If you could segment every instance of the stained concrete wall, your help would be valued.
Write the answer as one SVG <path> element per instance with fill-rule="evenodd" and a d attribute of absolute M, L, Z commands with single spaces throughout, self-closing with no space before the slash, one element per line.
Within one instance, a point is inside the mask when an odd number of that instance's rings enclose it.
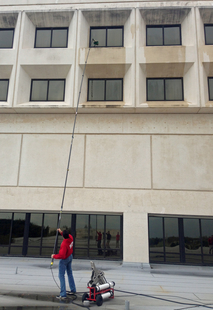
<path fill-rule="evenodd" d="M 178 114 L 137 114 L 119 114 L 115 115 L 107 114 L 79 114 L 77 119 L 76 132 L 74 140 L 72 157 L 64 206 L 64 210 L 69 212 L 102 213 L 124 214 L 124 262 L 148 262 L 148 214 L 168 214 L 198 216 L 211 216 L 213 209 L 212 205 L 213 191 L 212 165 L 213 149 L 212 138 L 213 132 L 212 115 Z M 16 115 L 0 114 L 1 170 L 0 204 L 3 210 L 58 211 L 60 208 L 74 116 L 63 114 L 47 115 L 31 114 Z"/>

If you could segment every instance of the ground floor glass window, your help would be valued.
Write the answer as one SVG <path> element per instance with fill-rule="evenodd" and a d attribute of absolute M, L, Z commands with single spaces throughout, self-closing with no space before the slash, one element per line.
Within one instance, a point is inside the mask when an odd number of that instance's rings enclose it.
<path fill-rule="evenodd" d="M 0 255 L 5 255 L 41 257 L 49 257 L 53 252 L 55 242 L 56 230 L 58 226 L 59 213 L 34 213 L 2 212 L 0 215 Z M 63 213 L 61 219 L 59 228 L 68 230 L 74 238 L 74 258 L 87 258 L 122 259 L 122 215 L 103 215 L 95 214 L 91 215 L 85 214 L 73 214 Z M 62 239 L 60 235 L 55 248 L 58 252 Z"/>
<path fill-rule="evenodd" d="M 180 217 L 164 216 L 155 216 L 149 215 L 149 245 L 150 263 L 176 263 L 194 265 L 213 265 L 213 219 Z"/>

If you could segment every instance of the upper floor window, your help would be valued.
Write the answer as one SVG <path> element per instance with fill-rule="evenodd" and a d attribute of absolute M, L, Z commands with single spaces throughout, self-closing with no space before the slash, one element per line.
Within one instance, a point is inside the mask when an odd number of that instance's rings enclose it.
<path fill-rule="evenodd" d="M 90 47 L 92 47 L 96 46 L 94 43 L 94 41 L 98 41 L 98 47 L 123 47 L 123 26 L 117 26 L 115 27 L 112 26 L 108 27 L 91 27 L 90 30 Z"/>
<path fill-rule="evenodd" d="M 89 79 L 88 82 L 88 101 L 122 101 L 123 99 L 123 79 Z"/>
<path fill-rule="evenodd" d="M 14 30 L 14 27 L 13 29 L 5 28 L 4 29 L 0 29 L 0 48 L 4 49 L 8 49 L 13 47 Z"/>
<path fill-rule="evenodd" d="M 204 26 L 205 40 L 205 44 L 208 45 L 213 45 L 213 24 L 205 24 Z"/>
<path fill-rule="evenodd" d="M 67 47 L 68 37 L 68 28 L 36 28 L 35 41 L 35 48 L 65 48 Z"/>
<path fill-rule="evenodd" d="M 181 78 L 147 78 L 147 101 L 180 101 L 184 100 L 183 91 L 183 79 Z"/>
<path fill-rule="evenodd" d="M 149 46 L 161 46 L 168 45 L 166 46 L 173 45 L 181 45 L 181 26 L 179 25 L 156 25 L 148 26 L 147 24 L 146 33 L 146 45 Z"/>
<path fill-rule="evenodd" d="M 209 95 L 209 99 L 210 101 L 213 100 L 213 77 L 209 77 L 208 80 Z"/>
<path fill-rule="evenodd" d="M 31 81 L 31 86 L 30 101 L 64 101 L 65 87 L 65 79 L 34 79 L 32 80 Z"/>
<path fill-rule="evenodd" d="M 0 101 L 7 101 L 8 92 L 9 80 L 10 79 L 0 79 Z"/>

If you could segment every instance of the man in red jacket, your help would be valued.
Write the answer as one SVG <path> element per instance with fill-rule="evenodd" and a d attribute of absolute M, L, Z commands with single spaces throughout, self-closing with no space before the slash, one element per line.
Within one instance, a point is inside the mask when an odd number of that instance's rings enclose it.
<path fill-rule="evenodd" d="M 73 255 L 72 256 L 73 250 L 73 237 L 65 230 L 64 229 L 63 233 L 59 227 L 58 231 L 63 237 L 64 240 L 61 244 L 60 249 L 58 254 L 53 254 L 52 253 L 51 258 L 56 259 L 60 259 L 59 266 L 59 276 L 60 284 L 61 288 L 60 295 L 55 298 L 61 299 L 65 299 L 66 297 L 66 292 L 65 275 L 65 271 L 67 271 L 68 279 L 69 284 L 71 292 L 67 293 L 70 294 L 74 294 L 76 293 L 76 289 L 71 266 Z"/>

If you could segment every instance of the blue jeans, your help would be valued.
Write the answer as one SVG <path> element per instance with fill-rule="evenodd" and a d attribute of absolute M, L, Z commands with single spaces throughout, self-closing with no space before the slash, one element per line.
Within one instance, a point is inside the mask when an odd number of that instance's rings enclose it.
<path fill-rule="evenodd" d="M 65 271 L 67 271 L 69 285 L 72 292 L 76 292 L 76 289 L 74 279 L 73 277 L 71 265 L 73 256 L 71 255 L 66 259 L 61 259 L 59 262 L 59 277 L 61 289 L 60 294 L 61 297 L 66 297 L 66 292 L 65 275 Z"/>

